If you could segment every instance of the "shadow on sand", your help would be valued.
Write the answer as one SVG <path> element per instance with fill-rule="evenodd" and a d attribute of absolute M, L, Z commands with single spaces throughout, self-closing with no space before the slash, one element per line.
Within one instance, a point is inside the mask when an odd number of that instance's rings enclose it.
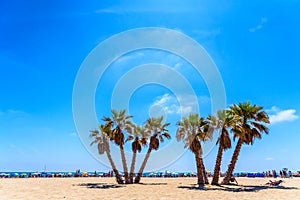
<path fill-rule="evenodd" d="M 99 183 L 81 183 L 83 184 L 79 184 L 76 186 L 81 186 L 93 189 L 103 189 L 118 188 L 123 187 L 123 186 L 115 184 Z"/>
<path fill-rule="evenodd" d="M 139 183 L 137 184 L 144 185 L 167 185 L 167 183 Z"/>
<path fill-rule="evenodd" d="M 245 185 L 241 185 L 233 187 L 231 186 L 222 186 L 224 185 L 218 186 L 212 186 L 214 187 L 208 186 L 200 187 L 196 185 L 192 185 L 190 186 L 178 186 L 178 188 L 192 190 L 197 190 L 212 191 L 214 190 L 219 191 L 238 192 L 256 192 L 262 190 L 272 189 L 289 190 L 297 190 L 300 188 L 294 187 L 275 186 L 266 186 L 262 185 L 256 186 L 250 185 L 252 186 Z"/>

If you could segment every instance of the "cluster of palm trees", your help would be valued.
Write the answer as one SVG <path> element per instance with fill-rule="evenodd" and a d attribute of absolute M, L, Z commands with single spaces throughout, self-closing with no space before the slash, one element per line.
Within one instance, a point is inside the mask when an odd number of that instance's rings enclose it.
<path fill-rule="evenodd" d="M 98 150 L 99 154 L 106 154 L 111 165 L 112 169 L 116 176 L 116 179 L 119 184 L 123 184 L 124 182 L 119 173 L 110 154 L 109 141 L 113 142 L 119 147 L 121 156 L 125 182 L 126 184 L 135 183 L 139 183 L 148 160 L 153 149 L 154 150 L 158 150 L 160 142 L 164 142 L 164 138 L 170 139 L 171 137 L 166 128 L 171 124 L 167 123 L 163 124 L 163 117 L 154 118 L 154 117 L 147 119 L 146 123 L 142 126 L 136 125 L 129 120 L 133 117 L 126 114 L 126 110 L 117 111 L 113 109 L 111 112 L 112 114 L 112 118 L 106 117 L 101 118 L 106 123 L 99 126 L 100 132 L 97 130 L 92 130 L 90 136 L 95 140 L 90 144 L 92 145 L 96 143 L 98 146 Z M 130 171 L 128 174 L 128 169 L 124 149 L 124 143 L 132 140 L 132 150 L 133 154 L 131 164 Z M 136 158 L 137 152 L 141 152 L 143 146 L 148 146 L 148 149 L 142 164 L 136 176 L 134 172 L 135 170 Z M 124 132 L 125 132 L 129 135 L 125 140 Z M 148 145 L 148 143 L 150 137 L 150 141 Z M 136 178 L 133 180 L 134 176 Z"/>
<path fill-rule="evenodd" d="M 195 159 L 197 171 L 197 182 L 199 186 L 203 186 L 209 183 L 207 177 L 202 155 L 202 143 L 212 139 L 213 131 L 219 131 L 218 141 L 217 139 L 218 151 L 211 185 L 219 185 L 219 178 L 223 152 L 232 147 L 232 138 L 235 142 L 237 138 L 237 143 L 225 176 L 221 184 L 229 184 L 243 144 L 252 144 L 256 138 L 260 139 L 263 133 L 269 134 L 266 126 L 269 122 L 268 116 L 261 106 L 251 105 L 250 102 L 232 104 L 229 109 L 218 111 L 215 117 L 213 114 L 205 118 L 201 117 L 197 114 L 191 114 L 177 123 L 178 128 L 176 132 L 176 137 L 178 141 L 183 141 L 186 147 L 195 155 Z M 99 126 L 100 132 L 97 130 L 91 131 L 91 137 L 96 138 L 91 144 L 98 143 L 98 150 L 100 154 L 106 153 L 109 161 L 115 174 L 118 183 L 124 183 L 116 167 L 110 154 L 109 145 L 109 141 L 113 141 L 119 147 L 121 155 L 124 173 L 125 183 L 139 183 L 144 169 L 146 165 L 152 150 L 157 150 L 159 147 L 159 143 L 164 141 L 164 138 L 170 139 L 171 137 L 166 128 L 170 125 L 169 123 L 163 124 L 163 117 L 155 118 L 149 118 L 143 126 L 139 126 L 134 124 L 129 120 L 133 117 L 125 114 L 125 109 L 118 112 L 112 109 L 112 118 L 104 117 L 105 124 Z M 141 151 L 142 146 L 149 146 L 143 162 L 136 176 L 134 173 L 136 154 Z M 131 164 L 130 173 L 128 173 L 127 165 L 124 152 L 124 143 L 131 140 L 132 142 L 132 150 L 133 154 Z M 123 132 L 127 132 L 129 135 L 125 141 Z"/>

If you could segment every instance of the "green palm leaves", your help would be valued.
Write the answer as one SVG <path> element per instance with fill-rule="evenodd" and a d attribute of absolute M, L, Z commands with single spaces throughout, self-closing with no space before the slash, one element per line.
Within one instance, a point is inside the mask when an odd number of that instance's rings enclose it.
<path fill-rule="evenodd" d="M 235 148 L 230 164 L 227 170 L 226 175 L 222 183 L 223 184 L 229 184 L 231 176 L 234 170 L 242 145 L 243 144 L 253 144 L 255 138 L 261 139 L 262 136 L 261 133 L 266 133 L 267 135 L 269 131 L 265 124 L 270 123 L 268 116 L 265 111 L 262 111 L 263 107 L 258 106 L 250 104 L 250 101 L 245 103 L 241 103 L 232 105 L 229 110 L 230 114 L 234 117 L 235 123 L 232 129 L 233 135 L 234 140 L 238 138 L 238 141 Z"/>
<path fill-rule="evenodd" d="M 130 127 L 127 127 L 126 131 L 130 134 L 128 137 L 125 142 L 132 140 L 133 140 L 132 145 L 132 150 L 133 154 L 132 159 L 130 171 L 130 183 L 133 183 L 134 173 L 135 166 L 136 160 L 136 155 L 138 151 L 140 153 L 142 149 L 142 146 L 146 146 L 147 144 L 147 140 L 149 136 L 150 133 L 144 126 L 134 125 Z"/>
<path fill-rule="evenodd" d="M 111 113 L 113 118 L 107 117 L 103 117 L 102 120 L 106 123 L 99 126 L 100 132 L 96 130 L 91 131 L 91 135 L 89 135 L 95 139 L 90 145 L 97 144 L 98 148 L 98 153 L 102 154 L 106 153 L 111 164 L 113 171 L 115 172 L 118 183 L 123 183 L 123 180 L 117 175 L 119 174 L 114 163 L 113 159 L 111 158 L 109 146 L 109 141 L 114 143 L 119 147 L 121 156 L 124 173 L 125 183 L 133 183 L 134 171 L 136 160 L 136 154 L 142 151 L 142 147 L 148 145 L 148 150 L 140 169 L 139 172 L 134 181 L 135 183 L 139 182 L 142 174 L 150 155 L 152 149 L 158 150 L 160 142 L 164 142 L 165 139 L 170 139 L 171 137 L 167 130 L 167 126 L 169 126 L 169 123 L 163 124 L 163 117 L 155 118 L 149 118 L 143 126 L 140 126 L 133 123 L 131 121 L 132 116 L 127 115 L 125 110 L 117 111 L 112 109 Z M 132 159 L 130 170 L 129 174 L 125 155 L 124 146 L 125 142 L 130 142 L 128 141 L 132 141 L 131 145 L 133 154 Z M 125 140 L 125 132 L 128 136 Z"/>
<path fill-rule="evenodd" d="M 163 124 L 163 117 L 158 117 L 160 118 L 149 118 L 146 122 L 145 127 L 147 131 L 150 135 L 150 143 L 146 154 L 143 162 L 138 172 L 138 174 L 134 181 L 135 183 L 139 183 L 143 172 L 144 170 L 151 153 L 152 150 L 158 150 L 160 142 L 164 142 L 164 139 L 170 139 L 171 137 L 169 133 L 168 134 L 168 129 L 166 129 L 170 124 L 171 123 L 167 123 Z"/>
<path fill-rule="evenodd" d="M 212 138 L 212 130 L 209 125 L 208 121 L 201 117 L 201 119 L 198 114 L 191 114 L 187 117 L 184 117 L 182 120 L 177 123 L 178 128 L 176 133 L 176 137 L 178 141 L 183 141 L 185 145 L 185 147 L 188 147 L 194 154 L 197 168 L 198 184 L 201 186 L 208 182 L 205 171 L 205 169 L 202 156 L 202 147 L 201 142 L 204 142 Z"/>
<path fill-rule="evenodd" d="M 253 144 L 256 138 L 261 139 L 263 133 L 268 134 L 269 131 L 266 125 L 270 122 L 268 116 L 261 106 L 252 105 L 249 102 L 234 104 L 227 110 L 218 111 L 216 115 L 211 115 L 206 118 L 202 117 L 197 114 L 191 114 L 181 119 L 177 124 L 176 140 L 184 142 L 185 148 L 187 148 L 194 154 L 196 164 L 198 179 L 198 184 L 201 186 L 208 183 L 203 158 L 202 144 L 211 139 L 214 131 L 219 132 L 216 145 L 218 145 L 218 152 L 215 165 L 213 178 L 211 184 L 218 185 L 220 169 L 222 161 L 223 152 L 232 147 L 232 140 L 238 140 L 224 179 L 222 184 L 228 184 L 235 167 L 241 148 L 243 144 Z M 168 129 L 170 123 L 164 123 L 163 117 L 153 118 L 148 118 L 142 127 L 131 122 L 132 116 L 127 115 L 125 110 L 118 111 L 111 110 L 112 117 L 103 117 L 104 125 L 100 125 L 98 130 L 91 131 L 91 136 L 94 140 L 91 144 L 97 144 L 99 154 L 106 154 L 114 172 L 115 172 L 118 183 L 123 183 L 123 180 L 116 174 L 119 174 L 116 168 L 110 153 L 110 141 L 119 147 L 124 171 L 125 183 L 139 183 L 148 160 L 151 154 L 152 150 L 158 150 L 161 142 L 171 138 Z M 136 162 L 137 153 L 141 152 L 144 146 L 148 146 L 147 152 L 142 163 L 137 175 L 133 181 L 135 175 L 134 171 Z M 127 163 L 124 151 L 124 146 L 126 142 L 131 142 L 131 149 L 133 153 L 130 169 L 130 173 L 128 173 Z"/>
<path fill-rule="evenodd" d="M 89 132 L 91 132 L 90 137 L 94 139 L 90 145 L 97 144 L 99 154 L 103 154 L 106 153 L 108 159 L 115 174 L 117 183 L 122 184 L 123 182 L 122 178 L 121 178 L 110 153 L 110 149 L 109 142 L 111 135 L 112 137 L 111 128 L 112 124 L 110 123 L 106 123 L 105 125 L 101 125 L 99 126 L 100 132 L 97 130 L 93 130 Z"/>

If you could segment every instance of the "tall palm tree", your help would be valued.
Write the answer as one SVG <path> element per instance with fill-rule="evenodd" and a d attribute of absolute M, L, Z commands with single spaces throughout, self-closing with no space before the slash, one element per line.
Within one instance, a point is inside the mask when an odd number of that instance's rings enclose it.
<path fill-rule="evenodd" d="M 105 125 L 100 125 L 99 127 L 101 132 L 100 134 L 98 130 L 91 130 L 90 133 L 91 131 L 90 137 L 94 138 L 94 141 L 89 145 L 97 144 L 99 154 L 103 154 L 106 153 L 108 159 L 111 165 L 112 169 L 115 174 L 116 179 L 117 183 L 122 184 L 123 184 L 123 181 L 117 169 L 110 153 L 109 138 L 110 140 L 109 136 L 111 131 L 110 125 L 112 124 L 107 124 Z"/>
<path fill-rule="evenodd" d="M 133 183 L 134 173 L 136 160 L 137 152 L 139 152 L 140 153 L 142 149 L 142 145 L 145 146 L 147 145 L 147 138 L 149 137 L 149 133 L 145 127 L 144 126 L 134 125 L 132 126 L 134 127 L 129 127 L 126 129 L 127 131 L 130 135 L 126 140 L 125 142 L 132 140 L 133 140 L 132 145 L 132 150 L 133 154 L 131 164 L 129 177 L 130 181 L 130 183 Z"/>
<path fill-rule="evenodd" d="M 207 122 L 203 117 L 199 118 L 199 114 L 191 114 L 187 117 L 184 117 L 182 120 L 177 123 L 178 128 L 176 133 L 176 137 L 178 141 L 182 140 L 185 144 L 185 148 L 187 147 L 194 153 L 195 157 L 196 164 L 197 170 L 198 184 L 199 186 L 203 186 L 204 184 L 208 184 L 208 180 L 207 179 L 203 160 L 202 155 L 202 147 L 201 142 L 205 142 L 206 141 L 212 137 L 212 133 L 213 132 L 209 131 L 209 126 Z"/>
<path fill-rule="evenodd" d="M 265 124 L 270 123 L 269 118 L 265 111 L 262 111 L 263 107 L 249 104 L 251 102 L 247 102 L 243 103 L 239 103 L 238 105 L 233 104 L 230 108 L 230 112 L 235 118 L 236 122 L 235 126 L 232 130 L 234 134 L 234 140 L 238 137 L 238 141 L 235 149 L 229 166 L 228 167 L 225 178 L 223 180 L 222 184 L 230 184 L 230 179 L 233 173 L 242 145 L 243 144 L 253 144 L 255 138 L 261 139 L 262 136 L 261 133 L 266 133 L 267 135 L 269 131 Z"/>
<path fill-rule="evenodd" d="M 124 149 L 124 145 L 125 141 L 124 136 L 123 130 L 124 131 L 126 127 L 128 127 L 132 126 L 132 122 L 130 120 L 133 116 L 126 115 L 126 110 L 124 109 L 119 111 L 119 112 L 113 109 L 111 111 L 112 115 L 112 119 L 108 117 L 103 117 L 103 120 L 107 122 L 108 123 L 113 123 L 117 126 L 112 130 L 113 139 L 115 143 L 115 144 L 119 146 L 122 162 L 124 173 L 125 181 L 126 185 L 128 183 L 130 183 L 129 177 L 127 164 Z"/>
<path fill-rule="evenodd" d="M 219 185 L 219 177 L 221 164 L 222 160 L 223 152 L 224 151 L 230 148 L 231 148 L 231 141 L 228 130 L 232 127 L 234 126 L 234 119 L 227 110 L 222 110 L 217 112 L 217 117 L 211 116 L 208 117 L 209 123 L 210 121 L 210 126 L 214 129 L 220 129 L 220 134 L 217 141 L 217 145 L 219 144 L 218 152 L 215 165 L 214 172 L 211 184 L 214 185 Z"/>
<path fill-rule="evenodd" d="M 162 124 L 163 120 L 163 116 L 156 118 L 153 117 L 148 119 L 146 122 L 145 126 L 150 135 L 151 135 L 150 140 L 149 146 L 146 154 L 142 164 L 139 170 L 134 182 L 137 183 L 139 183 L 143 172 L 144 170 L 151 153 L 152 150 L 158 150 L 159 146 L 159 142 L 164 142 L 164 138 L 170 139 L 171 137 L 166 128 L 166 127 L 170 125 L 170 123 L 168 123 Z"/>

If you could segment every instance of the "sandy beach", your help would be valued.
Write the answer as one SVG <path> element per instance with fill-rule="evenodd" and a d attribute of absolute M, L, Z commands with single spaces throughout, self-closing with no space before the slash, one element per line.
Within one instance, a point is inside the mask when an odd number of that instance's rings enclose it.
<path fill-rule="evenodd" d="M 220 199 L 274 199 L 300 199 L 300 178 L 284 179 L 284 183 L 278 187 L 265 186 L 265 184 L 270 178 L 236 178 L 240 186 L 223 186 L 219 187 L 215 186 L 207 185 L 204 190 L 200 190 L 195 184 L 197 178 L 143 178 L 141 184 L 125 185 L 116 185 L 114 178 L 28 178 L 24 179 L 18 178 L 12 178 L 8 179 L 0 179 L 0 200 L 27 199 L 85 199 L 89 200 L 96 199 L 149 199 L 153 200 L 158 199 L 162 200 L 167 199 L 197 199 L 201 198 L 209 200 Z"/>

